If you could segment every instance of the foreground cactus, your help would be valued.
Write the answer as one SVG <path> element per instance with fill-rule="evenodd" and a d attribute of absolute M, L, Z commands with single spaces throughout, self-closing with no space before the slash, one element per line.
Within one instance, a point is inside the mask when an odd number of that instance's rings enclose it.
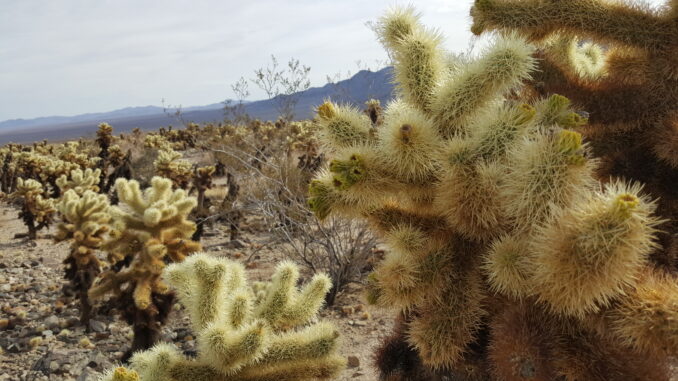
<path fill-rule="evenodd" d="M 472 12 L 474 34 L 497 30 L 501 33 L 520 33 L 536 44 L 539 68 L 523 93 L 524 98 L 533 98 L 558 93 L 569 98 L 590 115 L 589 124 L 580 129 L 602 163 L 598 170 L 601 181 L 616 177 L 642 182 L 648 193 L 658 200 L 658 212 L 665 221 L 660 227 L 659 242 L 662 248 L 652 253 L 653 262 L 672 270 L 678 269 L 678 193 L 675 188 L 678 175 L 678 2 L 669 0 L 664 7 L 655 9 L 636 1 L 573 0 L 569 1 L 509 0 L 476 0 Z"/>
<path fill-rule="evenodd" d="M 446 377 L 462 380 L 646 380 L 669 380 L 669 358 L 675 355 L 678 326 L 675 297 L 678 287 L 650 265 L 647 257 L 657 251 L 656 228 L 661 221 L 653 215 L 657 206 L 639 185 L 615 180 L 603 185 L 595 179 L 599 164 L 578 132 L 588 121 L 573 109 L 568 99 L 557 94 L 523 103 L 516 100 L 525 81 L 529 81 L 536 66 L 535 49 L 516 34 L 503 34 L 476 60 L 457 62 L 439 48 L 441 36 L 421 25 L 412 8 L 392 10 L 377 24 L 380 38 L 394 59 L 394 69 L 401 98 L 386 106 L 380 127 L 353 108 L 326 103 L 318 107 L 318 120 L 334 160 L 310 185 L 309 204 L 320 219 L 336 213 L 368 219 L 390 250 L 369 278 L 368 301 L 398 310 L 399 322 L 394 335 L 386 341 L 375 358 L 385 380 L 425 380 Z"/>
<path fill-rule="evenodd" d="M 149 348 L 157 341 L 161 324 L 165 321 L 173 302 L 173 296 L 161 278 L 162 272 L 167 262 L 182 262 L 189 254 L 200 250 L 200 244 L 189 240 L 195 229 L 195 224 L 186 219 L 196 204 L 196 198 L 187 196 L 184 190 L 172 190 L 172 181 L 156 176 L 151 181 L 151 186 L 142 192 L 138 182 L 119 178 L 116 182 L 116 192 L 122 206 L 111 207 L 113 229 L 110 233 L 111 239 L 107 241 L 104 248 L 109 254 L 112 268 L 101 275 L 101 280 L 90 289 L 89 294 L 91 298 L 98 298 L 109 292 L 114 292 L 117 300 L 117 306 L 127 321 L 134 326 L 135 337 L 130 354 L 137 350 Z"/>
<path fill-rule="evenodd" d="M 329 379 L 345 367 L 345 359 L 337 354 L 339 332 L 327 322 L 315 322 L 316 315 L 332 282 L 324 274 L 317 275 L 301 290 L 295 289 L 299 276 L 297 267 L 290 263 L 280 264 L 270 282 L 247 285 L 244 267 L 238 263 L 202 254 L 194 254 L 182 263 L 168 266 L 164 272 L 165 280 L 177 290 L 181 302 L 187 309 L 197 338 L 199 351 L 197 358 L 186 357 L 175 345 L 159 344 L 150 350 L 137 353 L 131 359 L 131 370 L 119 368 L 110 371 L 101 381 L 139 380 L 146 381 L 286 380 Z"/>
<path fill-rule="evenodd" d="M 111 218 L 109 211 L 109 204 L 108 197 L 88 190 L 81 195 L 73 188 L 64 193 L 62 199 L 56 206 L 64 221 L 57 225 L 57 232 L 54 239 L 58 242 L 71 241 L 71 254 L 63 261 L 66 266 L 66 277 L 70 282 L 72 287 L 78 294 L 81 305 L 81 323 L 89 328 L 88 324 L 91 313 L 91 306 L 88 296 L 88 291 L 101 269 L 101 264 L 95 253 L 101 248 L 104 242 L 104 236 L 108 230 L 108 224 Z M 93 179 L 98 180 L 98 175 Z"/>

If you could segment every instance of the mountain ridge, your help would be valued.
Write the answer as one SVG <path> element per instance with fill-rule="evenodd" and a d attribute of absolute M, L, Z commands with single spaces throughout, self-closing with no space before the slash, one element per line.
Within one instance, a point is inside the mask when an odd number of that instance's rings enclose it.
<path fill-rule="evenodd" d="M 106 122 L 112 125 L 117 133 L 130 131 L 135 128 L 150 130 L 169 125 L 181 125 L 171 109 L 166 112 L 161 106 L 133 106 L 107 112 L 82 114 L 71 116 L 54 116 L 29 119 L 14 119 L 0 122 L 0 145 L 9 142 L 25 143 L 44 139 L 53 140 L 73 139 L 94 134 L 99 123 Z M 394 89 L 392 83 L 392 66 L 376 71 L 361 70 L 348 79 L 318 87 L 309 88 L 305 91 L 294 94 L 298 99 L 294 112 L 296 119 L 307 119 L 312 117 L 314 108 L 327 99 L 340 103 L 346 103 L 361 107 L 369 99 L 374 98 L 386 103 L 394 97 Z M 220 122 L 224 120 L 223 103 L 214 103 L 209 105 L 188 107 L 181 110 L 181 119 L 186 122 L 206 123 L 211 122 Z M 276 98 L 243 103 L 245 110 L 251 117 L 263 120 L 275 120 L 278 116 Z"/>

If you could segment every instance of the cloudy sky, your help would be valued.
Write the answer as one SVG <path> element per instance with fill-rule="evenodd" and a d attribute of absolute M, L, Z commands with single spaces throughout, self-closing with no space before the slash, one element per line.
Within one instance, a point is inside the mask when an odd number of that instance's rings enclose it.
<path fill-rule="evenodd" d="M 293 57 L 310 66 L 312 86 L 325 85 L 327 75 L 354 73 L 361 66 L 375 69 L 388 58 L 365 22 L 376 20 L 389 6 L 409 2 L 390 0 L 209 0 L 143 0 L 54 0 L 0 0 L 0 120 L 108 111 L 129 106 L 160 105 L 163 98 L 168 104 L 188 106 L 212 104 L 234 96 L 229 86 L 240 77 L 252 78 L 254 69 L 268 65 L 272 53 L 283 63 Z M 446 37 L 445 46 L 450 50 L 467 51 L 474 42 L 469 31 L 470 19 L 467 13 L 473 0 L 427 0 L 415 2 L 426 24 L 440 29 Z M 264 94 L 250 83 L 251 100 L 264 98 Z"/>

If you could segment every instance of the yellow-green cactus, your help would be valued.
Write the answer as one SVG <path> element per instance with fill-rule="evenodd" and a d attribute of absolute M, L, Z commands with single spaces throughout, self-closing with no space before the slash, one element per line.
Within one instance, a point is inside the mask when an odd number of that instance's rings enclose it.
<path fill-rule="evenodd" d="M 186 160 L 182 159 L 182 154 L 171 149 L 161 149 L 158 153 L 158 157 L 153 163 L 158 176 L 169 178 L 173 181 L 175 187 L 182 188 L 187 188 L 193 176 L 192 167 L 191 163 Z"/>
<path fill-rule="evenodd" d="M 72 190 L 77 194 L 81 196 L 85 194 L 88 191 L 99 192 L 99 184 L 101 173 L 101 169 L 92 170 L 91 168 L 84 169 L 86 170 L 77 169 L 70 171 L 70 178 L 64 174 L 59 177 L 56 181 L 57 186 L 60 188 L 62 193 Z"/>
<path fill-rule="evenodd" d="M 131 371 L 118 369 L 107 374 L 101 381 L 126 380 L 122 377 L 137 373 L 140 381 L 291 380 L 329 379 L 345 367 L 345 359 L 337 354 L 339 335 L 337 329 L 327 322 L 315 322 L 316 315 L 331 285 L 329 278 L 322 274 L 317 275 L 299 291 L 296 286 L 299 276 L 297 267 L 290 263 L 280 264 L 270 282 L 249 286 L 246 279 L 244 267 L 238 263 L 204 254 L 194 254 L 182 263 L 167 266 L 164 276 L 168 283 L 177 290 L 181 303 L 186 306 L 197 338 L 199 355 L 195 358 L 187 358 L 174 345 L 160 344 L 147 351 L 136 353 L 131 359 Z"/>
<path fill-rule="evenodd" d="M 20 199 L 22 207 L 19 216 L 24 222 L 28 229 L 28 238 L 34 240 L 37 236 L 37 231 L 50 225 L 56 211 L 53 199 L 43 197 L 44 191 L 42 184 L 36 180 L 30 179 L 25 180 L 22 178 L 17 178 L 16 191 L 9 195 L 10 199 Z"/>
<path fill-rule="evenodd" d="M 64 193 L 61 200 L 56 206 L 64 221 L 57 225 L 57 232 L 54 239 L 58 242 L 67 241 L 71 242 L 71 253 L 64 261 L 66 268 L 66 277 L 78 293 L 81 301 L 81 322 L 87 325 L 90 315 L 91 307 L 88 296 L 88 292 L 95 278 L 100 272 L 101 264 L 95 253 L 102 247 L 111 217 L 109 210 L 109 202 L 107 196 L 88 190 L 81 195 L 73 188 Z"/>
<path fill-rule="evenodd" d="M 377 357 L 383 379 L 411 380 L 433 371 L 439 378 L 528 380 L 513 370 L 532 367 L 538 380 L 602 380 L 614 373 L 616 379 L 643 379 L 643 371 L 656 361 L 667 370 L 667 357 L 650 355 L 651 348 L 675 345 L 678 329 L 669 309 L 674 301 L 667 295 L 644 301 L 650 287 L 637 279 L 650 270 L 647 259 L 657 246 L 655 207 L 639 186 L 613 181 L 603 187 L 595 176 L 600 163 L 578 129 L 586 126 L 587 116 L 574 110 L 568 98 L 555 95 L 525 102 L 519 100 L 524 83 L 530 80 L 538 64 L 535 47 L 517 33 L 500 33 L 478 58 L 449 65 L 440 61 L 448 55 L 439 47 L 437 34 L 423 27 L 412 8 L 391 10 L 376 26 L 383 43 L 392 53 L 400 97 L 385 107 L 382 124 L 376 129 L 353 113 L 350 119 L 342 115 L 345 109 L 327 102 L 317 109 L 324 141 L 333 157 L 310 185 L 309 205 L 320 219 L 336 214 L 367 219 L 384 238 L 388 251 L 369 279 L 368 299 L 375 304 L 396 309 L 403 320 L 396 337 L 388 340 Z M 537 312 L 544 317 L 545 331 L 543 346 L 523 329 L 518 315 Z M 586 75 L 593 79 L 599 69 L 598 50 L 589 46 L 584 53 L 590 60 Z M 538 3 L 530 0 L 477 0 L 476 8 L 488 3 Z M 601 362 L 601 368 L 579 366 L 587 356 Z M 570 7 L 569 2 L 546 2 L 543 7 Z M 509 346 L 513 342 L 536 347 Z M 510 315 L 511 326 L 501 324 Z M 622 334 L 634 335 L 621 341 Z M 653 312 L 641 310 L 646 304 Z M 650 331 L 662 332 L 662 338 Z M 675 353 L 674 347 L 663 352 Z"/>
<path fill-rule="evenodd" d="M 166 304 L 171 305 L 171 296 L 167 285 L 162 281 L 161 276 L 166 263 L 183 261 L 187 255 L 200 250 L 200 244 L 189 239 L 195 230 L 195 223 L 186 219 L 196 205 L 196 198 L 187 196 L 183 189 L 172 190 L 172 183 L 169 179 L 154 177 L 151 181 L 151 186 L 142 192 L 138 182 L 134 180 L 118 179 L 115 186 L 121 206 L 111 207 L 110 211 L 113 218 L 110 238 L 105 244 L 104 249 L 108 252 L 114 268 L 103 273 L 99 282 L 90 289 L 89 294 L 90 298 L 98 298 L 110 292 L 114 292 L 123 310 L 141 311 L 128 319 L 135 325 L 135 339 L 132 350 L 146 349 L 156 341 L 161 322 L 165 319 L 168 312 Z M 129 264 L 116 272 L 116 264 L 126 258 Z M 125 304 L 132 303 L 133 307 Z"/>

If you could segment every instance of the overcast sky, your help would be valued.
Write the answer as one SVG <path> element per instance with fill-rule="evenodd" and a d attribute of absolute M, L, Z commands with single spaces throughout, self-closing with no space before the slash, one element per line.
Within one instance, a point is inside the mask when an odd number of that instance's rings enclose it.
<path fill-rule="evenodd" d="M 340 72 L 343 78 L 358 70 L 357 60 L 374 69 L 388 58 L 365 23 L 376 20 L 390 6 L 409 2 L 390 0 L 216 0 L 212 1 L 146 0 L 0 0 L 0 120 L 109 111 L 130 106 L 160 105 L 163 98 L 168 104 L 188 106 L 212 104 L 234 96 L 230 87 L 239 77 L 252 78 L 254 69 L 268 65 L 272 53 L 283 63 L 293 57 L 311 67 L 312 86 L 324 86 L 326 77 Z M 440 29 L 446 37 L 445 48 L 456 51 L 467 51 L 472 42 L 469 11 L 472 0 L 426 0 L 413 2 L 421 13 L 425 24 Z M 250 83 L 251 100 L 265 98 L 263 93 Z M 651 0 L 657 5 L 662 0 Z"/>

